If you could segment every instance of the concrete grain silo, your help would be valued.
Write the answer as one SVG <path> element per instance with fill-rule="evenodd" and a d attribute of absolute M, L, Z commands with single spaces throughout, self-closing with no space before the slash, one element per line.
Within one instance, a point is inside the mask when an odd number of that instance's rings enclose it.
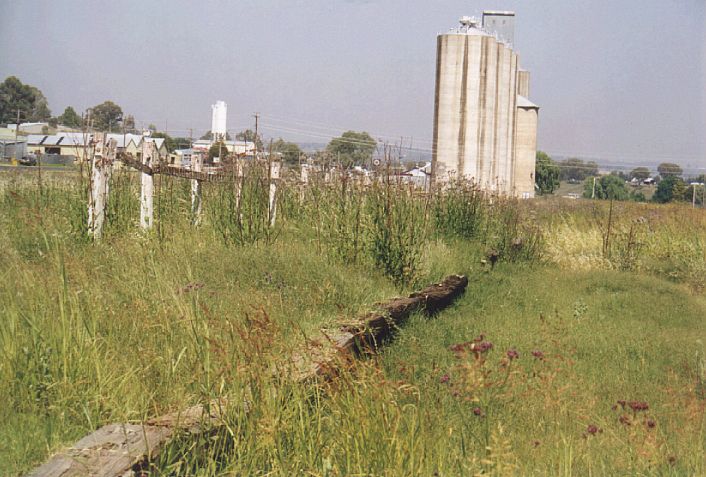
<path fill-rule="evenodd" d="M 433 152 L 433 179 L 442 182 L 459 178 L 470 180 L 484 190 L 508 195 L 525 195 L 526 183 L 522 184 L 522 194 L 517 187 L 516 172 L 534 168 L 534 159 L 528 164 L 516 164 L 517 138 L 518 92 L 521 79 L 528 92 L 529 75 L 520 78 L 518 57 L 507 38 L 514 39 L 514 15 L 510 12 L 485 12 L 502 31 L 502 37 L 498 32 L 485 30 L 476 19 L 468 17 L 461 18 L 461 26 L 437 37 L 437 57 Z M 520 146 L 523 161 L 528 161 L 527 147 L 536 145 L 536 105 L 534 135 L 531 141 Z M 523 137 L 533 134 L 528 129 L 532 121 L 525 117 Z"/>

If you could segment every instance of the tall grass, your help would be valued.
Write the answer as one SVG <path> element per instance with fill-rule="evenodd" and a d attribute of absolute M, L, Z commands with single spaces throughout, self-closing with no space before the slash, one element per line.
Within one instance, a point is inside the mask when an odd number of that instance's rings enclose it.
<path fill-rule="evenodd" d="M 277 224 L 269 228 L 266 180 L 254 171 L 241 185 L 240 203 L 233 182 L 204 183 L 204 217 L 199 227 L 191 224 L 188 181 L 163 176 L 156 184 L 155 234 L 137 232 L 139 177 L 128 171 L 115 171 L 102 243 L 90 241 L 84 227 L 87 191 L 79 177 L 44 177 L 40 193 L 35 177 L 15 176 L 0 179 L 0 277 L 7 286 L 0 288 L 0 403 L 0 474 L 14 475 L 43 460 L 50 453 L 108 422 L 136 421 L 227 396 L 227 426 L 199 440 L 177 439 L 152 470 L 155 475 L 290 474 L 341 475 L 523 474 L 602 473 L 613 465 L 628 472 L 699 473 L 705 469 L 697 441 L 686 438 L 703 432 L 703 398 L 693 399 L 703 368 L 695 367 L 693 342 L 704 300 L 655 278 L 634 278 L 643 272 L 690 285 L 696 293 L 704 260 L 704 218 L 683 208 L 616 206 L 610 233 L 611 254 L 603 254 L 606 209 L 539 202 L 530 204 L 479 194 L 469 183 L 423 195 L 391 180 L 367 185 L 343 177 L 302 187 L 286 181 L 279 185 Z M 430 321 L 419 318 L 382 358 L 371 359 L 323 387 L 300 386 L 285 379 L 292 350 L 327 343 L 320 330 L 362 312 L 373 303 L 449 273 L 469 273 L 474 284 L 456 310 Z M 590 393 L 606 397 L 601 402 L 632 397 L 650 401 L 663 439 L 653 438 L 655 465 L 641 454 L 647 434 L 623 434 Z M 470 341 L 484 331 L 495 344 L 481 367 L 472 354 L 457 359 L 447 346 Z M 504 349 L 516 346 L 522 357 L 510 367 L 501 367 Z M 500 258 L 492 271 L 479 262 L 491 251 Z M 634 309 L 648 292 L 662 305 Z M 595 439 L 582 438 L 589 423 L 605 430 Z M 664 383 L 675 402 L 670 404 L 651 383 Z M 486 375 L 502 378 L 496 387 L 478 384 Z M 548 357 L 542 363 L 528 358 L 536 347 Z M 675 465 L 663 465 L 677 447 Z M 655 324 L 641 330 L 640 318 Z M 552 324 L 538 326 L 539 314 Z M 439 382 L 448 373 L 454 382 Z M 473 414 L 478 406 L 486 419 Z"/>

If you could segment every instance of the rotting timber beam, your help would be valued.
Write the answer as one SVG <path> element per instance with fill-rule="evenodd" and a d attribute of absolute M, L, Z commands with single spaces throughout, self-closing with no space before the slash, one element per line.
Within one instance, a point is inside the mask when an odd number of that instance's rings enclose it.
<path fill-rule="evenodd" d="M 464 292 L 468 284 L 468 277 L 461 275 L 449 275 L 441 282 L 427 287 L 406 297 L 393 298 L 377 305 L 376 309 L 355 322 L 342 325 L 336 329 L 325 332 L 332 349 L 315 350 L 306 356 L 295 356 L 296 379 L 303 382 L 322 377 L 330 379 L 335 376 L 342 359 L 347 360 L 362 353 L 375 351 L 415 312 L 433 315 L 447 307 Z"/>
<path fill-rule="evenodd" d="M 126 153 L 119 153 L 117 159 L 127 166 L 149 175 L 166 175 L 188 179 L 207 182 L 216 182 L 225 180 L 233 177 L 235 171 L 227 170 L 216 172 L 204 172 L 200 171 L 186 170 L 160 163 L 150 166 L 142 163 L 141 161 Z"/>
<path fill-rule="evenodd" d="M 46 463 L 30 472 L 26 477 L 77 477 L 81 476 L 122 477 L 140 475 L 178 433 L 197 434 L 208 431 L 223 424 L 223 410 L 228 404 L 224 399 L 204 405 L 193 406 L 184 411 L 150 419 L 141 424 L 110 424 L 102 427 L 77 442 L 70 448 L 50 458 Z M 330 348 L 324 352 L 309 350 L 305 353 L 293 357 L 295 371 L 294 380 L 304 383 L 320 378 L 333 379 L 342 359 L 347 360 L 366 350 L 375 350 L 411 315 L 416 312 L 432 315 L 444 309 L 466 290 L 468 278 L 460 275 L 450 275 L 438 284 L 431 285 L 406 297 L 393 298 L 376 306 L 376 310 L 367 314 L 359 320 L 341 326 L 336 330 L 325 333 L 329 340 Z"/>

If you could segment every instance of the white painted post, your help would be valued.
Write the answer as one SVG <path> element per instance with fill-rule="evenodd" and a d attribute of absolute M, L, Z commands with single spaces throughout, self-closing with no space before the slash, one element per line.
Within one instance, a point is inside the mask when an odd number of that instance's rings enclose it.
<path fill-rule="evenodd" d="M 100 240 L 105 219 L 105 211 L 108 200 L 110 178 L 112 174 L 112 167 L 115 156 L 117 144 L 115 140 L 109 140 L 106 144 L 104 134 L 98 133 L 94 135 L 94 147 L 92 159 L 91 184 L 88 211 L 88 227 L 89 233 L 94 240 Z"/>
<path fill-rule="evenodd" d="M 236 158 L 235 167 L 235 181 L 234 185 L 235 189 L 235 206 L 238 216 L 242 221 L 241 204 L 242 190 L 243 186 L 244 176 L 244 160 Z"/>
<path fill-rule="evenodd" d="M 300 166 L 301 174 L 300 178 L 301 182 L 299 190 L 300 202 L 303 202 L 305 198 L 305 188 L 307 187 L 309 180 L 309 168 L 308 164 L 301 164 Z"/>
<path fill-rule="evenodd" d="M 115 161 L 117 153 L 117 142 L 115 139 L 111 139 L 106 142 L 106 150 L 104 160 L 106 164 L 105 173 L 105 180 L 104 207 L 107 209 L 109 198 L 110 186 L 110 182 L 112 178 L 113 168 Z"/>
<path fill-rule="evenodd" d="M 93 149 L 91 159 L 91 171 L 88 210 L 88 231 L 92 238 L 96 239 L 96 228 L 97 202 L 98 190 L 102 189 L 102 174 L 99 165 L 101 161 L 103 153 L 103 133 L 96 133 L 93 137 Z"/>
<path fill-rule="evenodd" d="M 154 184 L 152 175 L 144 172 L 141 175 L 141 199 L 140 222 L 140 227 L 144 230 L 150 230 L 153 226 L 153 200 Z M 154 142 L 148 142 L 143 137 L 142 144 L 142 163 L 147 166 L 152 167 L 157 161 L 157 153 Z"/>
<path fill-rule="evenodd" d="M 193 225 L 199 225 L 201 221 L 202 209 L 202 197 L 201 184 L 199 180 L 193 179 L 191 181 L 191 207 L 192 221 Z M 192 152 L 191 159 L 191 170 L 198 173 L 202 171 L 203 158 L 200 153 Z"/>
<path fill-rule="evenodd" d="M 277 183 L 279 179 L 281 163 L 278 161 L 271 161 L 269 165 L 269 211 L 270 227 L 274 227 L 275 223 L 276 215 L 276 195 Z"/>

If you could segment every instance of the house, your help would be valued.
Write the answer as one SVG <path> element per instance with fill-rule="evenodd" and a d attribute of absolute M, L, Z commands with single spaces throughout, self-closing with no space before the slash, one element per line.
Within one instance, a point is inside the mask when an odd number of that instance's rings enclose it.
<path fill-rule="evenodd" d="M 45 160 L 58 160 L 62 163 L 68 163 L 77 160 L 83 160 L 88 158 L 88 147 L 91 143 L 92 135 L 87 133 L 73 133 L 61 133 L 52 135 L 38 134 L 30 134 L 27 138 L 27 144 L 28 152 L 44 156 L 48 155 L 57 156 L 61 156 L 61 158 L 48 158 Z"/>
<path fill-rule="evenodd" d="M 401 175 L 403 183 L 412 184 L 419 188 L 428 189 L 429 183 L 430 185 L 432 164 L 431 162 L 427 162 L 424 166 L 419 167 L 415 167 L 402 173 Z"/>
<path fill-rule="evenodd" d="M 190 148 L 180 149 L 175 150 L 170 154 L 169 159 L 169 164 L 179 168 L 190 169 L 192 156 L 194 155 L 194 150 Z"/>
<path fill-rule="evenodd" d="M 27 142 L 26 137 L 20 136 L 16 138 L 15 131 L 8 128 L 0 128 L 0 159 L 4 159 L 8 160 L 17 158 L 18 160 L 27 154 Z"/>
<path fill-rule="evenodd" d="M 250 156 L 255 154 L 255 142 L 226 140 L 224 143 L 228 152 L 232 154 Z M 213 143 L 212 140 L 204 139 L 195 141 L 194 141 L 192 147 L 194 151 L 208 152 Z"/>
<path fill-rule="evenodd" d="M 50 155 L 54 156 L 71 157 L 71 161 L 87 160 L 89 155 L 93 137 L 93 133 L 75 132 L 61 132 L 53 135 L 35 134 L 27 135 L 27 152 L 45 156 Z M 118 152 L 130 153 L 135 157 L 140 158 L 142 154 L 142 147 L 143 141 L 155 143 L 161 159 L 169 157 L 164 138 L 152 138 L 135 134 L 119 134 L 109 133 L 107 138 L 116 140 Z M 47 158 L 43 160 L 59 160 L 59 162 L 67 162 L 68 160 L 55 158 Z"/>
<path fill-rule="evenodd" d="M 14 132 L 17 128 L 20 133 L 29 134 L 37 134 L 46 133 L 50 127 L 48 123 L 44 122 L 31 122 L 26 123 L 19 123 L 19 129 L 17 124 L 8 124 L 8 128 Z"/>

